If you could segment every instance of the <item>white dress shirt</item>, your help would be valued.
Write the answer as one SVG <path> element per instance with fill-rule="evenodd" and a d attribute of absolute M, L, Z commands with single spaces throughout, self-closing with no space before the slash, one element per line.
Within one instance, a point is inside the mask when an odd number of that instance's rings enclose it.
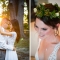
<path fill-rule="evenodd" d="M 3 35 L 0 34 L 0 49 L 4 49 L 13 50 L 13 46 L 7 44 L 6 40 Z M 0 30 L 1 28 L 4 32 L 4 28 L 0 26 Z"/>

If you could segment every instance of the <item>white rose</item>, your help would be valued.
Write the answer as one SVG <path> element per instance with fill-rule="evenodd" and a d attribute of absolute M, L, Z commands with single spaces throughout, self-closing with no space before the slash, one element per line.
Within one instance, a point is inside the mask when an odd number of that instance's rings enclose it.
<path fill-rule="evenodd" d="M 42 5 L 45 5 L 45 3 L 42 3 Z"/>
<path fill-rule="evenodd" d="M 34 8 L 34 12 L 37 12 L 37 10 L 38 9 Z"/>
<path fill-rule="evenodd" d="M 56 16 L 59 16 L 59 13 L 56 13 Z"/>

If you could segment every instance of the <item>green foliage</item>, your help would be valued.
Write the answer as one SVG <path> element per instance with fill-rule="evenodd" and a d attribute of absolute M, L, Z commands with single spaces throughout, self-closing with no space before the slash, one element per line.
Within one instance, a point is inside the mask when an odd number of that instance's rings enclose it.
<path fill-rule="evenodd" d="M 37 11 L 36 14 L 38 17 L 42 17 L 44 14 L 44 10 L 45 10 L 44 6 L 40 4 L 40 6 L 37 6 L 38 13 Z"/>
<path fill-rule="evenodd" d="M 21 48 L 29 48 L 29 41 L 30 40 L 21 38 L 18 43 L 16 42 L 15 41 L 15 46 Z"/>
<path fill-rule="evenodd" d="M 53 19 L 51 18 L 56 18 L 55 10 L 51 12 L 50 13 L 50 18 Z"/>
<path fill-rule="evenodd" d="M 9 12 L 8 7 L 9 1 L 7 0 L 0 0 L 0 3 L 3 9 L 2 16 L 8 17 L 7 16 L 9 17 Z"/>
<path fill-rule="evenodd" d="M 24 23 L 24 27 L 26 31 L 27 30 L 29 29 L 28 23 Z"/>
<path fill-rule="evenodd" d="M 29 28 L 28 23 L 24 23 L 24 32 L 27 37 L 29 37 Z"/>
<path fill-rule="evenodd" d="M 27 4 L 28 3 L 24 2 L 24 32 L 27 37 L 29 37 L 29 29 L 28 18 L 28 13 Z"/>
<path fill-rule="evenodd" d="M 46 9 L 45 5 L 39 4 L 41 5 L 37 6 L 35 12 L 36 10 L 35 14 L 36 12 L 36 16 L 41 18 L 42 17 L 46 16 L 48 18 L 49 16 L 52 20 L 52 18 L 56 18 L 56 17 L 60 19 L 60 6 L 59 8 L 58 4 L 54 4 L 53 6 L 57 9 L 55 9 L 52 11 L 50 11 L 47 7 Z"/>

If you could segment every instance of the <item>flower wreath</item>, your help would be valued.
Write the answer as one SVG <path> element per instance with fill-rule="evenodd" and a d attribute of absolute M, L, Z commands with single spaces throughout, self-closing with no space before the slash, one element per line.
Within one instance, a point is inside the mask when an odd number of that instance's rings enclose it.
<path fill-rule="evenodd" d="M 51 11 L 47 8 L 46 10 L 45 5 L 46 4 L 41 4 L 35 8 L 34 9 L 34 13 L 36 13 L 36 16 L 42 18 L 40 17 L 47 16 L 45 17 L 50 17 L 50 19 L 57 18 L 59 18 L 60 20 L 60 8 L 57 3 L 53 5 L 53 6 L 57 8 L 57 12 L 55 8 L 53 11 Z"/>

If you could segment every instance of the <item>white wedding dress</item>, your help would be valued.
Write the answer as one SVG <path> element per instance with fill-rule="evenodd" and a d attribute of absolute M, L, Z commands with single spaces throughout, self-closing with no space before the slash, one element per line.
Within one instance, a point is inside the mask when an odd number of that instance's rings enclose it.
<path fill-rule="evenodd" d="M 16 51 L 8 50 L 6 50 L 6 53 L 5 60 L 18 60 L 18 57 Z M 8 45 L 12 45 L 14 48 L 14 43 L 16 39 L 17 34 L 15 33 L 17 32 L 11 32 L 12 34 L 11 38 L 10 36 L 7 36 L 5 37 L 8 43 Z"/>
<path fill-rule="evenodd" d="M 60 47 L 60 43 L 57 43 L 59 44 L 55 44 L 57 45 L 55 46 L 53 51 L 48 58 L 48 60 L 57 60 L 57 51 L 58 51 Z M 35 56 L 35 59 L 37 60 L 44 60 L 41 58 L 39 59 L 38 54 L 38 49 L 40 44 L 40 40 L 38 46 Z"/>

